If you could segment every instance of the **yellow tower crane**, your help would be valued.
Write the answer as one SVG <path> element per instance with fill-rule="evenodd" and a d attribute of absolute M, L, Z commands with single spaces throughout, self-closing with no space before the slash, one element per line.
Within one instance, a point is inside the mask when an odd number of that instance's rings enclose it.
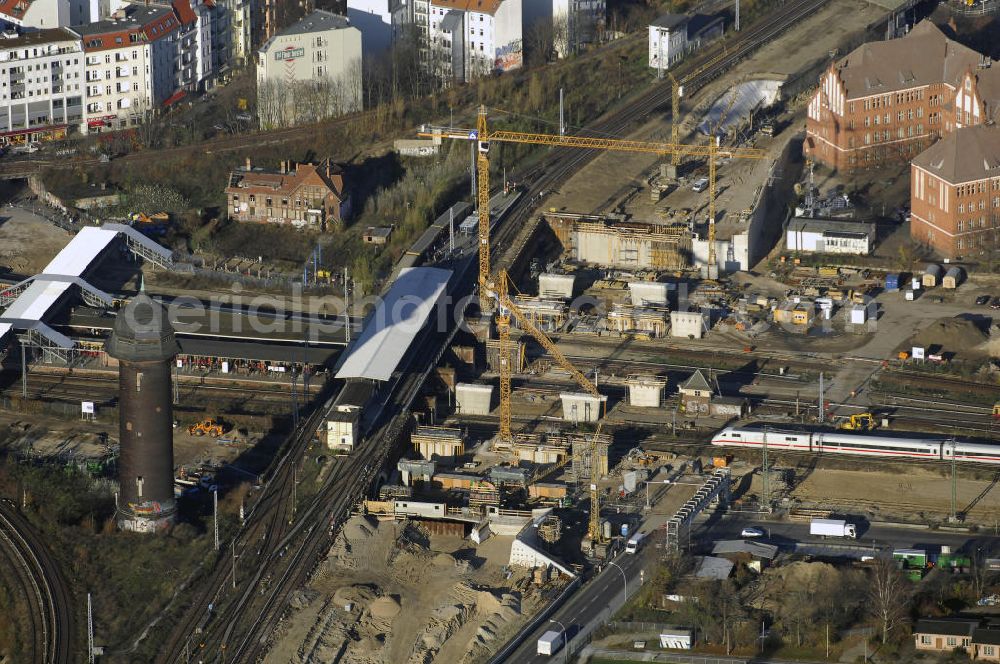
<path fill-rule="evenodd" d="M 486 106 L 481 106 L 478 113 L 477 128 L 472 130 L 423 126 L 418 134 L 422 136 L 477 141 L 477 189 L 480 298 L 497 299 L 499 306 L 497 323 L 500 340 L 500 440 L 508 441 L 512 440 L 511 421 L 511 400 L 509 338 L 510 316 L 514 316 L 523 329 L 531 334 L 587 393 L 598 396 L 597 388 L 558 351 L 550 339 L 519 310 L 509 295 L 509 278 L 503 270 L 495 278 L 491 271 L 490 237 L 491 229 L 489 203 L 490 199 L 489 150 L 491 142 L 514 143 L 667 155 L 678 154 L 707 157 L 709 164 L 709 236 L 714 239 L 715 206 L 715 162 L 719 154 L 734 158 L 761 159 L 767 154 L 763 151 L 751 148 L 720 148 L 714 140 L 707 146 L 582 136 L 518 132 L 503 130 L 491 131 L 488 126 Z"/>
<path fill-rule="evenodd" d="M 477 141 L 477 186 L 479 257 L 479 284 L 481 297 L 493 297 L 497 289 L 491 277 L 490 234 L 490 184 L 488 152 L 491 143 L 514 143 L 663 155 L 677 154 L 708 158 L 710 175 L 710 207 L 709 214 L 710 232 L 714 233 L 715 191 L 715 161 L 718 156 L 746 159 L 762 159 L 767 155 L 762 149 L 719 147 L 714 141 L 707 145 L 693 145 L 596 137 L 517 132 L 504 130 L 489 131 L 486 108 L 481 106 L 478 115 L 476 130 L 465 130 L 424 126 L 419 133 L 420 136 Z"/>

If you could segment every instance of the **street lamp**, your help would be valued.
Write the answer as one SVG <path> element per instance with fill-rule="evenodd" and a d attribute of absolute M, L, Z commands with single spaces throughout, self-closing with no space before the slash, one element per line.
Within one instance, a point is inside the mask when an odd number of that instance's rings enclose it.
<path fill-rule="evenodd" d="M 623 578 L 625 595 L 625 602 L 628 598 L 627 591 L 627 577 L 622 567 L 613 561 L 608 561 L 608 564 L 613 566 L 619 570 L 622 574 Z"/>
<path fill-rule="evenodd" d="M 646 486 L 646 504 L 645 508 L 647 511 L 651 509 L 650 501 L 649 486 L 651 484 L 661 484 L 668 485 L 673 482 L 669 479 L 657 481 L 645 481 L 644 483 Z"/>
<path fill-rule="evenodd" d="M 564 653 L 563 660 L 566 661 L 568 657 L 567 651 L 568 645 L 568 632 L 564 624 L 560 621 L 554 619 L 550 619 L 549 622 L 558 624 L 561 627 L 563 636 L 563 647 Z"/>

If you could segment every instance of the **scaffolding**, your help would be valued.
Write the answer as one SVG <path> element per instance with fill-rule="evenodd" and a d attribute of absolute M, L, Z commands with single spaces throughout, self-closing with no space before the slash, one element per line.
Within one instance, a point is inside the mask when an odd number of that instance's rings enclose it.
<path fill-rule="evenodd" d="M 698 490 L 693 497 L 684 504 L 666 524 L 666 552 L 679 552 L 682 545 L 682 540 L 689 540 L 691 527 L 694 518 L 714 502 L 724 506 L 729 501 L 731 476 L 729 468 L 720 468 L 715 470 L 713 474 Z"/>
<path fill-rule="evenodd" d="M 642 333 L 654 337 L 664 337 L 668 332 L 669 311 L 668 307 L 650 306 L 639 306 L 623 304 L 614 304 L 607 316 L 607 325 L 608 329 L 624 333 Z"/>

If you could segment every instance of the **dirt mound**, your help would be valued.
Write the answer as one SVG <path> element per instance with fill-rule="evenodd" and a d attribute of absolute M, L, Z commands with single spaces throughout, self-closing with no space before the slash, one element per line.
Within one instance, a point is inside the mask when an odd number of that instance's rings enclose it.
<path fill-rule="evenodd" d="M 344 607 L 350 604 L 356 606 L 368 606 L 376 597 L 376 592 L 373 588 L 363 585 L 353 585 L 339 588 L 334 594 L 333 599 L 334 604 L 338 607 Z"/>
<path fill-rule="evenodd" d="M 976 321 L 958 317 L 939 319 L 911 337 L 910 341 L 902 346 L 900 350 L 909 350 L 911 346 L 917 346 L 924 347 L 929 352 L 933 352 L 931 347 L 939 347 L 942 352 L 960 354 L 973 352 L 982 344 L 988 341 L 989 336 Z"/>
<path fill-rule="evenodd" d="M 447 553 L 439 553 L 434 557 L 433 562 L 436 567 L 446 568 L 453 567 L 456 561 L 454 557 Z"/>
<path fill-rule="evenodd" d="M 390 620 L 399 614 L 401 608 L 399 602 L 391 596 L 387 595 L 374 599 L 369 606 L 369 610 L 374 617 L 381 619 Z"/>
<path fill-rule="evenodd" d="M 344 537 L 351 542 L 362 542 L 372 537 L 378 529 L 378 521 L 362 514 L 351 518 L 345 524 L 343 530 Z"/>

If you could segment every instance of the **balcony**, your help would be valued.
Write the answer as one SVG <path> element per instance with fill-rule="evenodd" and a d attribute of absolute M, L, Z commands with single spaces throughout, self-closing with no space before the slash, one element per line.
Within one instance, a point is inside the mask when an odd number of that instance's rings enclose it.
<path fill-rule="evenodd" d="M 103 75 L 98 71 L 87 71 L 86 74 L 86 81 L 89 82 L 99 81 L 103 80 Z"/>

